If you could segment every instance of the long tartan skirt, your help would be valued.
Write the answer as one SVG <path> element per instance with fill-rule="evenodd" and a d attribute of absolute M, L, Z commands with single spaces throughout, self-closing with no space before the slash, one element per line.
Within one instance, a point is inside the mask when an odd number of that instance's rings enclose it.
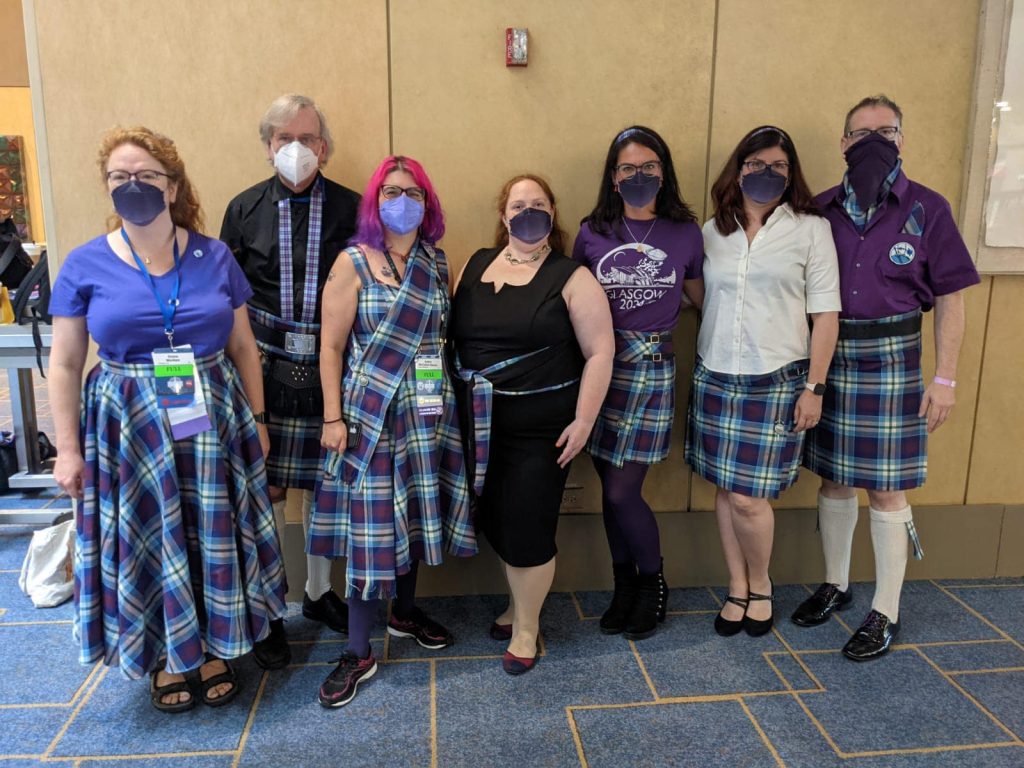
<path fill-rule="evenodd" d="M 202 665 L 205 651 L 225 660 L 243 655 L 268 634 L 270 621 L 284 616 L 286 582 L 257 432 L 238 372 L 222 353 L 195 361 L 213 429 L 174 442 L 165 413 L 158 407 L 152 365 L 102 362 L 89 373 L 83 393 L 84 498 L 78 508 L 75 559 L 75 630 L 82 662 L 118 665 L 125 676 L 136 679 L 159 667 L 180 674 Z"/>

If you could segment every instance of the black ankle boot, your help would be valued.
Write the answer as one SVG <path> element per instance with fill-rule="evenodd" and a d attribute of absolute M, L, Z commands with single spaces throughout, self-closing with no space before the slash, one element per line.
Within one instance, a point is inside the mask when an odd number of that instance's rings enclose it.
<path fill-rule="evenodd" d="M 637 596 L 635 604 L 627 622 L 624 634 L 626 638 L 633 640 L 643 639 L 653 635 L 659 622 L 664 622 L 667 608 L 668 588 L 664 578 L 662 568 L 655 574 L 650 575 L 638 574 L 637 579 Z"/>
<path fill-rule="evenodd" d="M 599 623 L 600 631 L 605 634 L 619 634 L 625 629 L 636 601 L 637 591 L 637 573 L 634 563 L 613 563 L 614 592 L 610 606 L 602 616 Z"/>

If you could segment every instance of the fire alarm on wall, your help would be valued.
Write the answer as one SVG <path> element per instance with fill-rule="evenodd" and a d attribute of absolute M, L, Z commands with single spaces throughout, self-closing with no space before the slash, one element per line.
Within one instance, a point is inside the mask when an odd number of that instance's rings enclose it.
<path fill-rule="evenodd" d="M 513 28 L 511 27 L 506 29 L 506 67 L 526 67 L 528 64 L 528 32 L 527 28 Z"/>

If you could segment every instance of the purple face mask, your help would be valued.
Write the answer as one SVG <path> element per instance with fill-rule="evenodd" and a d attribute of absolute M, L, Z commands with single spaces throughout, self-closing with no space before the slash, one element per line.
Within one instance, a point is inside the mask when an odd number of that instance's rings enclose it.
<path fill-rule="evenodd" d="M 635 208 L 644 208 L 656 199 L 661 183 L 660 177 L 653 175 L 648 175 L 638 170 L 634 175 L 618 182 L 618 190 L 624 202 Z"/>
<path fill-rule="evenodd" d="M 152 185 L 134 180 L 129 181 L 115 188 L 110 194 L 116 211 L 123 220 L 138 226 L 146 226 L 158 217 L 166 208 L 163 191 Z"/>
<path fill-rule="evenodd" d="M 765 204 L 782 197 L 788 181 L 787 177 L 776 172 L 768 165 L 763 171 L 756 173 L 751 173 L 741 177 L 740 186 L 743 193 L 754 202 Z"/>
<path fill-rule="evenodd" d="M 509 228 L 511 236 L 527 244 L 533 244 L 539 242 L 551 232 L 552 226 L 552 216 L 545 210 L 534 208 L 526 208 L 509 220 Z"/>
<path fill-rule="evenodd" d="M 848 148 L 845 153 L 848 167 L 847 178 L 856 196 L 859 205 L 865 209 L 877 202 L 882 184 L 885 179 L 895 166 L 899 156 L 899 149 L 895 143 L 877 134 L 870 134 Z"/>
<path fill-rule="evenodd" d="M 383 200 L 379 205 L 379 212 L 382 223 L 388 229 L 400 235 L 407 234 L 417 229 L 422 221 L 425 211 L 425 207 L 423 203 L 410 199 L 407 195 L 403 194 L 396 198 Z"/>

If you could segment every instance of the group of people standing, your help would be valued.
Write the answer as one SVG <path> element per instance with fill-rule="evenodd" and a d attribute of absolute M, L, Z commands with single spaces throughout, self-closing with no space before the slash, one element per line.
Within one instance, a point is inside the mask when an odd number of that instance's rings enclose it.
<path fill-rule="evenodd" d="M 348 636 L 346 649 L 317 692 L 323 707 L 343 707 L 377 670 L 369 640 L 382 600 L 391 600 L 386 632 L 436 650 L 454 643 L 451 632 L 415 605 L 418 564 L 476 554 L 478 529 L 496 550 L 509 586 L 509 603 L 488 631 L 506 646 L 501 667 L 512 676 L 531 671 L 539 655 L 540 614 L 555 572 L 557 514 L 571 461 L 586 449 L 598 474 L 615 587 L 599 630 L 633 639 L 648 638 L 665 618 L 667 594 L 657 522 L 641 491 L 648 469 L 668 456 L 676 377 L 673 330 L 686 303 L 702 311 L 686 438 L 686 461 L 717 488 L 715 507 L 730 577 L 728 598 L 713 626 L 720 635 L 765 634 L 772 628 L 772 500 L 795 481 L 801 462 L 824 478 L 818 502 L 827 580 L 791 617 L 800 626 L 818 625 L 851 601 L 848 573 L 859 487 L 868 491 L 878 581 L 871 612 L 843 651 L 857 661 L 885 654 L 898 630 L 898 605 L 909 540 L 920 550 L 904 491 L 924 482 L 926 437 L 950 412 L 964 322 L 962 290 L 979 280 L 944 200 L 901 171 L 902 113 L 886 96 L 866 98 L 849 111 L 841 143 L 849 167 L 841 185 L 812 198 L 791 137 L 775 125 L 755 128 L 740 140 L 712 188 L 714 215 L 702 228 L 681 195 L 669 147 L 653 129 L 635 125 L 616 134 L 607 153 L 594 210 L 583 220 L 571 254 L 549 183 L 533 173 L 512 177 L 498 192 L 495 243 L 474 253 L 454 280 L 441 248 L 445 218 L 431 178 L 413 158 L 391 155 L 378 166 L 361 197 L 320 174 L 334 146 L 323 114 L 309 98 L 292 94 L 274 100 L 258 130 L 275 175 L 243 192 L 227 206 L 219 241 L 202 235 L 202 211 L 172 140 L 145 128 L 118 129 L 105 136 L 98 161 L 116 212 L 112 231 L 70 252 L 54 285 L 51 395 L 57 431 L 56 481 L 78 501 L 75 628 L 83 662 L 116 664 L 131 679 L 149 675 L 152 705 L 167 712 L 227 704 L 239 691 L 231 660 L 250 651 L 266 670 L 289 664 L 282 543 L 286 489 L 300 489 L 308 563 L 302 614 Z M 920 366 L 921 314 L 935 306 L 937 375 L 924 387 Z M 89 336 L 99 344 L 101 360 L 80 387 Z M 330 588 L 334 558 L 346 558 L 344 600 Z"/>

